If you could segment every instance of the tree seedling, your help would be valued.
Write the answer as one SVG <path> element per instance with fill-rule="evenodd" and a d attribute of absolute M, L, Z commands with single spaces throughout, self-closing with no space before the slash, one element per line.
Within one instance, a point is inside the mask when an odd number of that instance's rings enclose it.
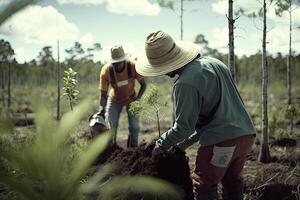
<path fill-rule="evenodd" d="M 145 117 L 151 120 L 156 119 L 159 136 L 159 138 L 161 134 L 160 121 L 160 113 L 159 113 L 161 109 L 167 106 L 167 102 L 163 102 L 161 99 L 158 88 L 153 85 L 150 85 L 148 90 L 147 90 L 145 95 L 139 101 L 135 101 L 130 104 L 130 108 L 129 110 L 134 114 L 140 116 Z M 153 117 L 153 113 L 154 115 L 156 117 Z"/>
<path fill-rule="evenodd" d="M 68 98 L 69 102 L 69 104 L 72 111 L 74 106 L 75 102 L 78 98 L 79 91 L 75 88 L 77 88 L 77 82 L 76 78 L 77 72 L 72 69 L 73 68 L 68 68 L 68 70 L 64 71 L 65 75 L 63 78 L 64 87 L 63 88 L 63 92 L 64 90 L 63 96 L 65 96 Z"/>

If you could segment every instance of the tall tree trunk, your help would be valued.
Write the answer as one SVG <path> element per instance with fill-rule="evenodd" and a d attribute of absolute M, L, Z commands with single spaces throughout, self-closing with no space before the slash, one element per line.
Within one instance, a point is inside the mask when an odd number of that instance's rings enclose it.
<path fill-rule="evenodd" d="M 181 0 L 180 16 L 180 40 L 183 40 L 183 11 L 184 13 L 183 4 L 183 0 Z"/>
<path fill-rule="evenodd" d="M 7 106 L 10 107 L 11 103 L 11 64 L 12 63 L 8 62 L 8 78 L 7 93 L 8 97 L 7 98 Z"/>
<path fill-rule="evenodd" d="M 288 104 L 290 104 L 292 103 L 291 86 L 291 62 L 292 50 L 291 46 L 292 36 L 292 7 L 291 9 L 292 5 L 292 1 L 290 1 L 289 10 L 290 25 L 289 30 L 289 51 L 287 67 L 287 79 L 288 95 Z"/>
<path fill-rule="evenodd" d="M 61 74 L 60 62 L 59 47 L 59 39 L 57 42 L 57 58 L 58 56 L 57 61 L 57 120 L 60 120 L 60 95 L 61 97 L 60 92 L 61 88 L 60 84 Z"/>
<path fill-rule="evenodd" d="M 289 5 L 289 17 L 290 21 L 289 34 L 289 51 L 287 67 L 287 78 L 288 96 L 288 104 L 291 105 L 292 103 L 292 94 L 291 89 L 292 85 L 291 74 L 291 69 L 292 65 L 291 61 L 292 57 L 292 0 L 290 0 Z M 290 122 L 290 127 L 289 125 L 290 132 L 293 132 L 293 117 L 291 117 Z"/>
<path fill-rule="evenodd" d="M 234 46 L 234 25 L 235 21 L 233 18 L 233 0 L 228 0 L 228 19 L 229 37 L 229 47 L 228 62 L 233 80 L 236 82 L 235 69 L 235 63 Z"/>
<path fill-rule="evenodd" d="M 5 71 L 3 62 L 0 62 L 1 76 L 1 92 L 2 104 L 4 108 L 5 106 Z"/>
<path fill-rule="evenodd" d="M 259 161 L 265 163 L 269 162 L 270 160 L 270 154 L 268 140 L 269 139 L 268 134 L 268 95 L 267 91 L 268 77 L 267 61 L 266 44 L 266 36 L 267 32 L 266 17 L 267 12 L 266 5 L 266 0 L 264 0 L 263 3 L 263 31 L 262 52 L 262 127 L 261 142 L 261 146 L 259 156 Z"/>

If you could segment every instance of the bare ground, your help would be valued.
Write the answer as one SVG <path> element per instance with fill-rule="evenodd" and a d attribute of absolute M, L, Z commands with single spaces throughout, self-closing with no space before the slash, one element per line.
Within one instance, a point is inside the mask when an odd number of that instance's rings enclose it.
<path fill-rule="evenodd" d="M 259 149 L 259 145 L 254 145 L 253 150 L 248 155 L 243 174 L 245 183 L 245 195 L 244 199 L 249 200 L 287 200 L 300 199 L 300 144 L 300 128 L 297 124 L 296 131 L 296 146 L 288 147 L 270 146 L 270 150 L 272 158 L 270 163 L 264 164 L 258 161 L 257 160 Z M 148 142 L 158 137 L 157 127 L 156 127 L 155 123 L 141 122 L 141 128 L 139 142 Z M 118 143 L 121 147 L 126 148 L 128 131 L 126 125 L 126 118 L 124 114 L 120 116 L 124 118 L 122 124 L 119 128 L 117 140 Z M 194 144 L 186 151 L 189 161 L 191 171 L 193 170 L 197 151 L 197 144 Z M 162 122 L 162 131 L 166 131 L 170 126 L 169 119 L 164 119 Z M 260 138 L 259 134 L 256 138 Z"/>

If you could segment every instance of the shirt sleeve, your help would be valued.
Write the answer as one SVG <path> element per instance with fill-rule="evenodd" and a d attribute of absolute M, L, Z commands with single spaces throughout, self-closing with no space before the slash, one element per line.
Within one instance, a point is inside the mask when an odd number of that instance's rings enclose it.
<path fill-rule="evenodd" d="M 104 66 L 103 66 L 100 73 L 100 77 L 99 90 L 106 91 L 108 91 L 109 85 L 109 78 L 108 71 L 108 67 Z"/>
<path fill-rule="evenodd" d="M 174 86 L 175 108 L 176 118 L 174 126 L 169 130 L 163 134 L 159 140 L 155 143 L 165 150 L 166 150 L 172 146 L 176 145 L 181 142 L 187 139 L 192 135 L 195 140 L 195 126 L 198 119 L 198 115 L 199 115 L 202 102 L 202 99 L 197 89 L 192 86 L 185 84 L 178 84 Z"/>

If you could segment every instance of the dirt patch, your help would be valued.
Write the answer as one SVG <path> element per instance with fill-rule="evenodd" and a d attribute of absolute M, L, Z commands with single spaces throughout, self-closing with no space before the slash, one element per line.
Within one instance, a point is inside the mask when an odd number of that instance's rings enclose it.
<path fill-rule="evenodd" d="M 296 163 L 300 163 L 300 160 L 294 160 L 286 158 L 282 158 L 275 156 L 274 155 L 271 159 L 271 162 L 276 162 L 281 164 L 291 166 L 289 167 L 294 167 L 298 164 Z"/>
<path fill-rule="evenodd" d="M 151 154 L 154 144 L 147 145 L 145 142 L 136 148 L 130 148 L 125 150 L 119 147 L 115 146 L 111 147 L 102 154 L 98 159 L 98 164 L 105 163 L 115 163 L 119 168 L 116 172 L 117 175 L 141 175 L 152 176 L 166 180 L 176 185 L 184 200 L 193 200 L 192 181 L 190 177 L 190 169 L 188 164 L 188 160 L 184 153 L 174 148 L 167 152 L 162 156 L 158 159 L 155 160 L 151 158 Z M 136 197 L 131 196 L 130 199 L 135 199 Z M 144 195 L 142 199 L 148 199 Z"/>
<path fill-rule="evenodd" d="M 257 199 L 258 200 L 298 200 L 300 197 L 299 188 L 300 190 L 299 186 L 295 185 L 277 184 L 266 184 L 264 185 L 256 188 L 254 187 L 248 190 L 252 197 L 250 198 L 253 200 Z"/>
<path fill-rule="evenodd" d="M 253 161 L 247 160 L 243 171 L 244 171 L 243 175 L 245 186 L 245 200 L 275 200 L 292 199 L 296 199 L 295 194 L 299 195 L 300 185 L 299 186 L 300 180 L 299 174 L 300 172 L 300 166 L 299 164 L 293 167 L 289 164 L 284 164 L 281 162 L 273 162 L 266 164 L 261 163 L 257 161 Z M 272 194 L 277 193 L 274 195 Z"/>
<path fill-rule="evenodd" d="M 31 111 L 33 110 L 25 109 L 21 111 L 20 110 L 13 114 L 12 117 L 14 125 L 20 127 L 33 125 L 34 123 L 34 113 Z"/>
<path fill-rule="evenodd" d="M 246 159 L 252 161 L 256 161 L 258 157 L 258 153 L 253 151 L 254 150 L 251 151 L 247 154 Z"/>

